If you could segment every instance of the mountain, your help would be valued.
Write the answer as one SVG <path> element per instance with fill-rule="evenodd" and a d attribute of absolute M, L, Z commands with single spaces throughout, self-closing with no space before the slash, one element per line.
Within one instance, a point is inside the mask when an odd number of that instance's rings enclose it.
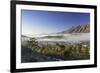
<path fill-rule="evenodd" d="M 69 29 L 62 32 L 60 33 L 86 33 L 90 32 L 90 24 L 84 24 L 86 25 L 82 25 L 74 26 L 70 28 Z"/>

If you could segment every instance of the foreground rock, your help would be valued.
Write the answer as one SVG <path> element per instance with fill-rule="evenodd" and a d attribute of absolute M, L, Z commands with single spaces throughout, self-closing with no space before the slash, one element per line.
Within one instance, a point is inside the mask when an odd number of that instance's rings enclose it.
<path fill-rule="evenodd" d="M 33 57 L 33 53 L 31 49 L 29 48 L 25 48 L 27 47 L 22 46 L 21 51 L 21 62 L 36 62 L 37 60 Z"/>

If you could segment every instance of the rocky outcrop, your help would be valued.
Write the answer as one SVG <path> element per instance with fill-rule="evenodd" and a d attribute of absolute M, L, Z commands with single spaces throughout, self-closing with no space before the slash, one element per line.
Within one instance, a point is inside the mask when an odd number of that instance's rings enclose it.
<path fill-rule="evenodd" d="M 21 61 L 22 63 L 29 62 L 36 62 L 37 61 L 34 57 L 32 49 L 24 47 L 23 45 L 21 48 Z"/>

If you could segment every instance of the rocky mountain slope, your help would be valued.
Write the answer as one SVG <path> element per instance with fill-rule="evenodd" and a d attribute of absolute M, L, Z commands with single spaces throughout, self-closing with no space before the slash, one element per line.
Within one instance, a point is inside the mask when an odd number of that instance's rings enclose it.
<path fill-rule="evenodd" d="M 66 30 L 61 33 L 89 33 L 90 31 L 90 25 L 88 24 L 84 24 L 86 25 L 82 25 L 74 26 L 72 27 L 67 30 Z"/>

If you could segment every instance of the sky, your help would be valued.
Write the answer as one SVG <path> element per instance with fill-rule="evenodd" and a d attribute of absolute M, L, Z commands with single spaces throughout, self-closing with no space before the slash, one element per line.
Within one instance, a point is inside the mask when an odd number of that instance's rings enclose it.
<path fill-rule="evenodd" d="M 54 33 L 61 32 L 70 28 L 73 26 L 79 25 L 83 25 L 89 23 L 90 21 L 90 14 L 88 13 L 84 13 L 80 12 L 82 13 L 76 12 L 62 12 L 50 11 L 46 11 L 30 10 L 21 10 L 21 18 L 22 30 L 22 34 L 32 34 L 30 35 L 37 34 L 50 33 Z"/>

